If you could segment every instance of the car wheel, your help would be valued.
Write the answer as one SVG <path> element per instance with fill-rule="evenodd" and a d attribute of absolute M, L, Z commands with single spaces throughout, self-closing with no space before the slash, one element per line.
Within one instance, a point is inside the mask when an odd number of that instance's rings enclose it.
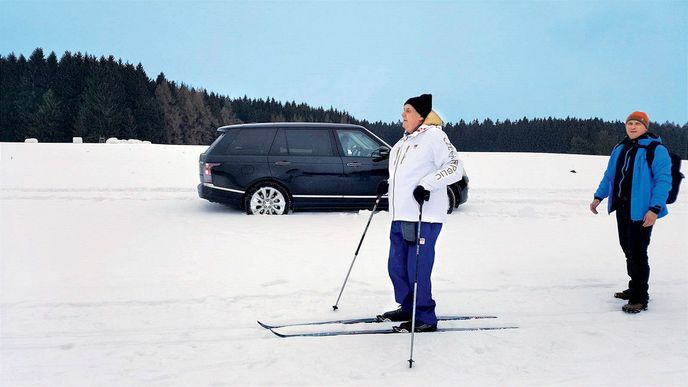
<path fill-rule="evenodd" d="M 247 194 L 245 203 L 246 213 L 250 215 L 282 215 L 287 214 L 290 207 L 290 200 L 288 195 L 283 188 L 273 183 L 266 182 L 254 186 Z"/>
<path fill-rule="evenodd" d="M 447 214 L 451 214 L 453 211 L 456 205 L 456 197 L 453 191 L 450 187 L 447 187 L 447 193 L 449 205 L 448 207 Z"/>

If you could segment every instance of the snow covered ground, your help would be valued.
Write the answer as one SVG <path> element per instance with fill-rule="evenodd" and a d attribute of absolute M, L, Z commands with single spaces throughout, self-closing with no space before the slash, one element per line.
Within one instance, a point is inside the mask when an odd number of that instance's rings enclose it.
<path fill-rule="evenodd" d="M 0 386 L 140 386 L 299 385 L 628 386 L 685 386 L 688 379 L 688 193 L 685 189 L 654 230 L 651 247 L 651 301 L 649 311 L 630 316 L 620 311 L 623 302 L 612 298 L 613 292 L 626 288 L 625 262 L 618 245 L 613 216 L 591 214 L 587 208 L 608 157 L 566 155 L 462 153 L 471 181 L 470 200 L 448 219 L 440 237 L 432 284 L 439 314 L 495 314 L 499 319 L 446 323 L 442 326 L 520 326 L 514 330 L 417 334 L 413 370 L 408 368 L 410 337 L 402 335 L 280 339 L 256 324 L 256 319 L 273 323 L 370 316 L 395 307 L 386 267 L 389 213 L 375 214 L 337 312 L 331 310 L 370 212 L 305 212 L 277 217 L 252 216 L 197 198 L 198 156 L 205 147 L 132 144 L 1 144 L 0 149 Z"/>

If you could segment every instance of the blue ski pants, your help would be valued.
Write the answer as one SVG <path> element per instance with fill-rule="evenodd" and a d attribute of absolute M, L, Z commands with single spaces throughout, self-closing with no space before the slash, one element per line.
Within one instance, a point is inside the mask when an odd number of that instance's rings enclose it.
<path fill-rule="evenodd" d="M 414 283 L 416 279 L 416 243 L 406 241 L 402 235 L 402 221 L 392 221 L 390 233 L 390 250 L 388 264 L 389 275 L 393 284 L 396 303 L 400 304 L 403 310 L 411 314 L 413 306 Z M 416 320 L 429 324 L 437 324 L 437 318 L 435 312 L 435 302 L 432 298 L 431 289 L 431 276 L 435 255 L 435 244 L 442 227 L 442 223 L 433 223 L 421 222 L 421 241 L 418 262 Z"/>

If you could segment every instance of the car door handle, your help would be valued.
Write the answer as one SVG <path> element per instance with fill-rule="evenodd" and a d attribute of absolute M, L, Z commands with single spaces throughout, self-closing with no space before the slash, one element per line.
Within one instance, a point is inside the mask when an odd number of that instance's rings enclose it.
<path fill-rule="evenodd" d="M 361 163 L 359 162 L 350 162 L 346 164 L 347 166 L 352 167 L 360 167 L 361 165 Z"/>
<path fill-rule="evenodd" d="M 284 160 L 282 161 L 278 161 L 274 163 L 275 165 L 280 166 L 286 166 L 292 164 L 288 161 L 284 161 Z"/>

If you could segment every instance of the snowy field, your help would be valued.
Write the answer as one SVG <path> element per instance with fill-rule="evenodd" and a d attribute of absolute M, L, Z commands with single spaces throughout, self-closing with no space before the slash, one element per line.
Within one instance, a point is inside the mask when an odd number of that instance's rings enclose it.
<path fill-rule="evenodd" d="M 197 198 L 198 156 L 205 147 L 132 144 L 2 144 L 0 153 L 0 386 L 220 386 L 224 385 L 613 386 L 685 386 L 688 379 L 688 182 L 668 215 L 655 226 L 651 247 L 650 310 L 633 316 L 621 312 L 622 302 L 611 295 L 626 288 L 625 260 L 618 245 L 614 216 L 592 215 L 587 209 L 608 157 L 568 155 L 461 153 L 471 180 L 470 200 L 448 219 L 440 236 L 432 284 L 439 314 L 498 315 L 498 319 L 444 323 L 440 326 L 519 326 L 513 330 L 417 334 L 413 369 L 408 369 L 410 338 L 406 334 L 280 339 L 256 324 L 256 319 L 273 323 L 371 316 L 396 307 L 386 269 L 390 216 L 386 211 L 375 215 L 336 313 L 332 308 L 370 212 L 304 212 L 278 217 L 253 216 Z"/>

